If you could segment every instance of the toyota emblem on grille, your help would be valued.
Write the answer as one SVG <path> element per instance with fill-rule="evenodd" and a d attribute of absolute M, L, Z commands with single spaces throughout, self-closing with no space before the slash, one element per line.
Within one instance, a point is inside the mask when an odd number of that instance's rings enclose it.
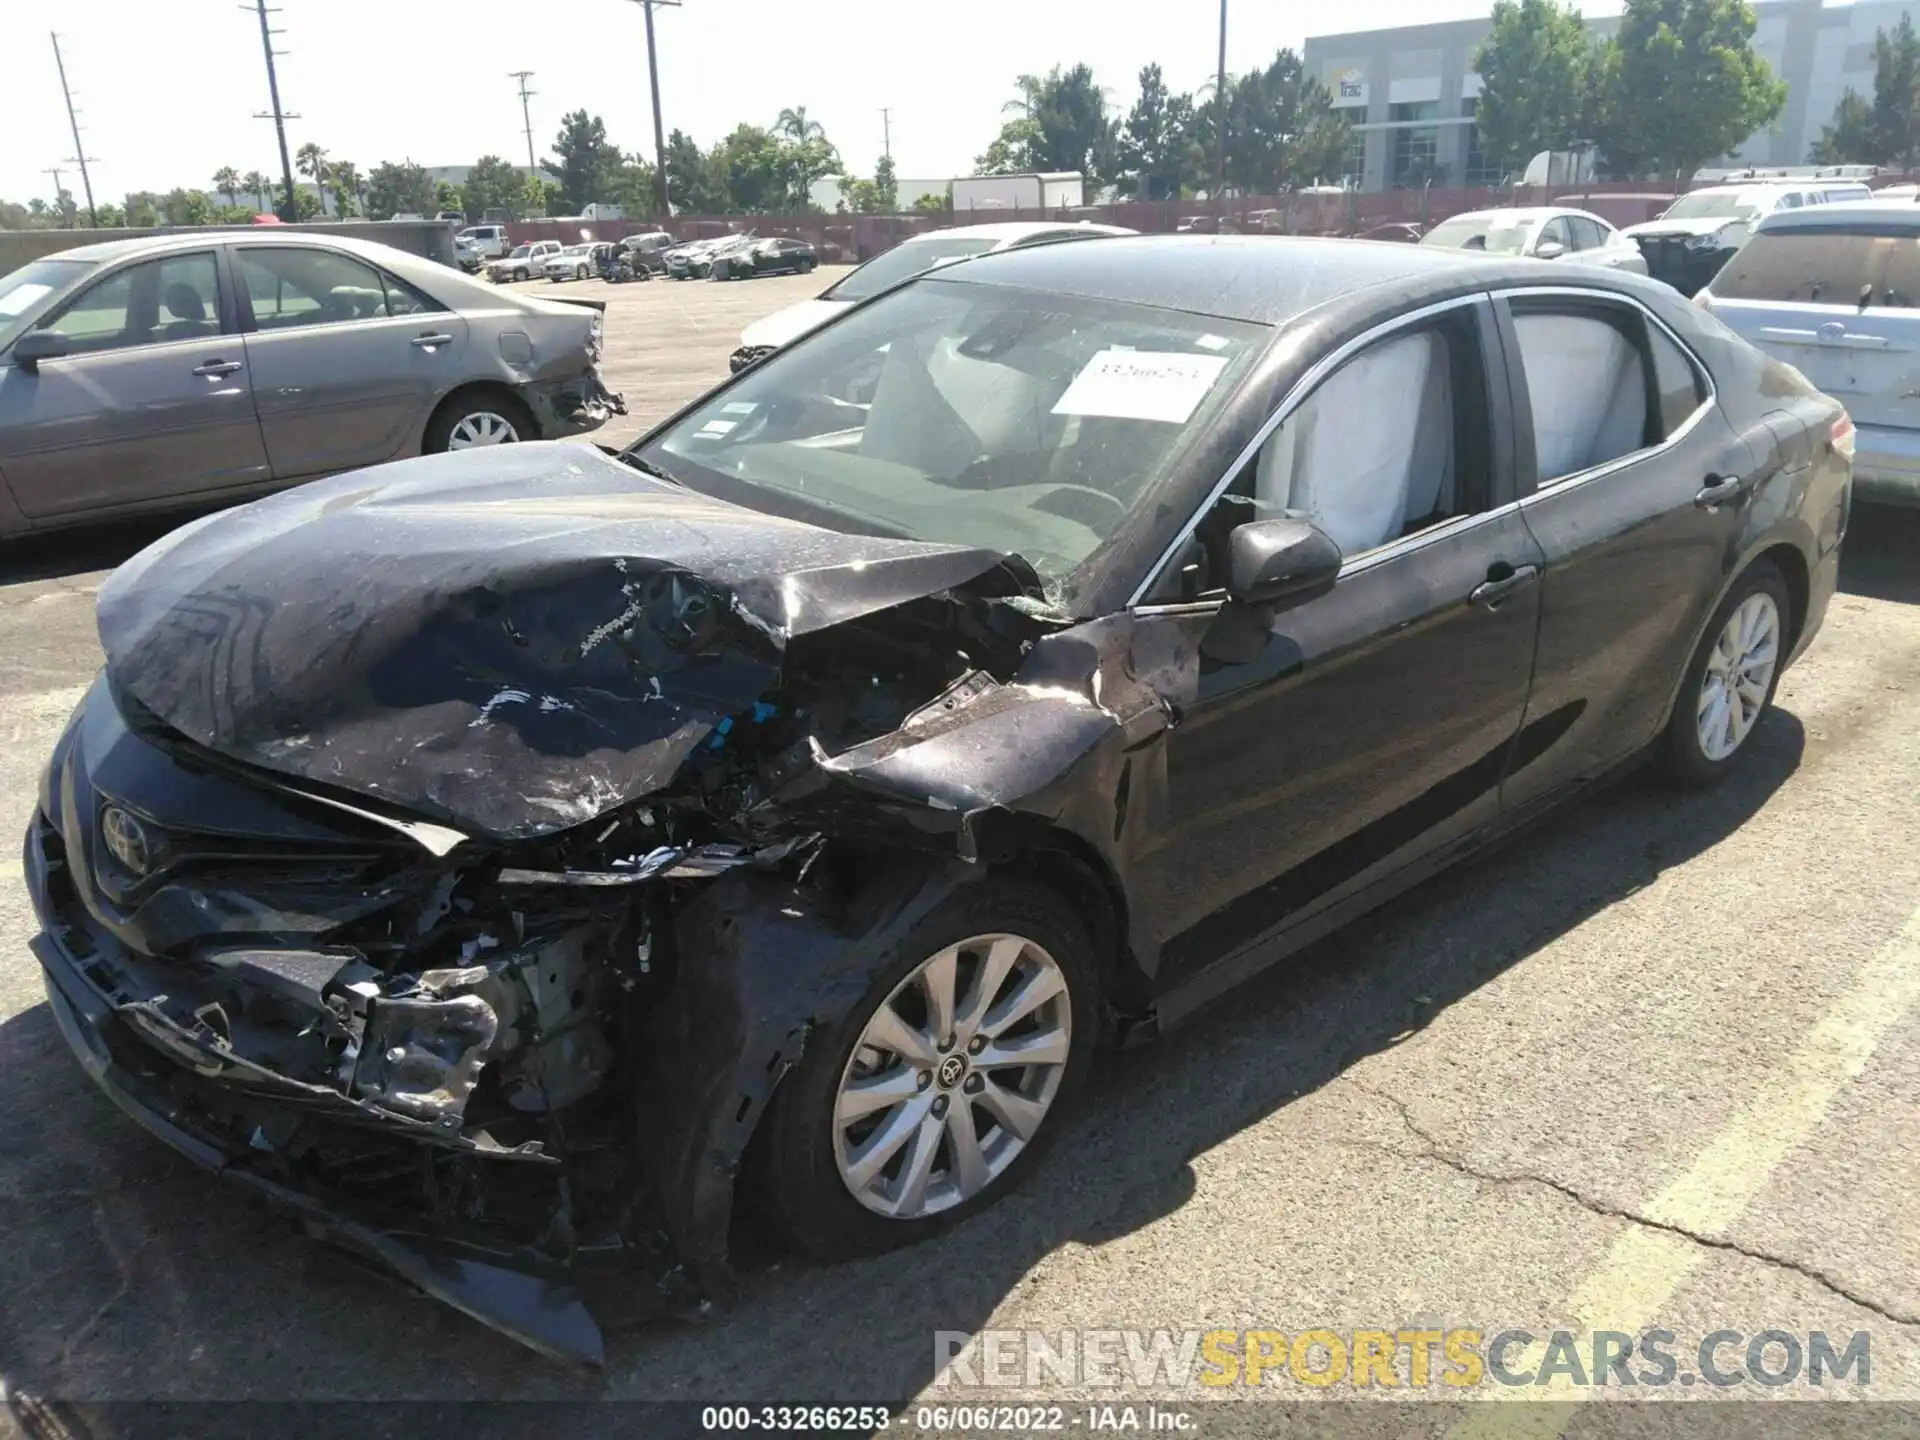
<path fill-rule="evenodd" d="M 152 855 L 149 839 L 140 821 L 130 813 L 116 806 L 109 806 L 102 813 L 101 822 L 103 839 L 108 850 L 121 865 L 136 876 L 145 875 L 151 863 Z"/>

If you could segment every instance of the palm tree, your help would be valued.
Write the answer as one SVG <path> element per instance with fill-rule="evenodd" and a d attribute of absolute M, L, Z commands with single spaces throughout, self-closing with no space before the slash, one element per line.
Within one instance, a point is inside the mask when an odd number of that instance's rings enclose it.
<path fill-rule="evenodd" d="M 270 179 L 258 169 L 247 172 L 240 180 L 241 189 L 255 198 L 257 209 L 263 212 L 268 208 L 266 197 L 272 186 Z"/>
<path fill-rule="evenodd" d="M 825 132 L 822 124 L 808 117 L 807 108 L 803 106 L 782 109 L 773 127 L 776 133 L 787 136 L 799 145 L 814 140 L 825 140 Z"/>
<path fill-rule="evenodd" d="M 1019 111 L 1030 119 L 1046 87 L 1048 78 L 1027 73 L 1017 76 L 1014 83 L 1018 96 L 1002 105 L 1002 112 Z"/>
<path fill-rule="evenodd" d="M 360 212 L 365 213 L 364 192 L 365 180 L 352 161 L 336 161 L 327 166 L 328 176 L 333 186 L 342 214 L 347 210 L 349 200 L 355 202 Z"/>
<path fill-rule="evenodd" d="M 226 196 L 227 202 L 230 206 L 237 204 L 237 191 L 240 184 L 240 176 L 233 167 L 224 166 L 214 173 L 212 181 L 218 192 Z"/>
<path fill-rule="evenodd" d="M 295 157 L 296 169 L 315 183 L 323 213 L 325 212 L 327 199 L 326 184 L 328 176 L 327 153 L 318 143 L 309 142 L 299 147 Z"/>

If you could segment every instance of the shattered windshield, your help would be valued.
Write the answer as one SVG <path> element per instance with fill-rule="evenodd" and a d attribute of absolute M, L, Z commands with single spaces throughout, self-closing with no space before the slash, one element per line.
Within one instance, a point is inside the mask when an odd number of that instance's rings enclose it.
<path fill-rule="evenodd" d="M 1025 557 L 1057 604 L 1079 592 L 1083 570 L 1213 418 L 1266 338 L 1267 327 L 1134 305 L 923 278 L 768 358 L 649 443 L 636 456 L 689 486 L 734 502 L 798 516 L 831 528 L 992 549 Z"/>

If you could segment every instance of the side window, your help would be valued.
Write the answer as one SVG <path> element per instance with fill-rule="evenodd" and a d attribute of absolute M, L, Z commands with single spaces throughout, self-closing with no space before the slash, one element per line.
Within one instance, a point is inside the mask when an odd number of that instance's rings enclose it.
<path fill-rule="evenodd" d="M 384 272 L 379 273 L 385 292 L 388 312 L 395 316 L 443 311 L 447 308 L 404 281 Z"/>
<path fill-rule="evenodd" d="M 1798 209 L 1803 205 L 1803 196 L 1797 192 L 1786 192 L 1779 197 L 1777 209 Z"/>
<path fill-rule="evenodd" d="M 1557 216 L 1543 227 L 1534 248 L 1536 253 L 1549 244 L 1558 243 L 1564 250 L 1571 251 L 1577 248 L 1572 238 L 1566 218 Z"/>
<path fill-rule="evenodd" d="M 1642 349 L 1643 326 L 1638 316 L 1604 306 L 1573 312 L 1538 310 L 1515 311 L 1513 319 L 1530 406 L 1539 486 L 1545 486 L 1626 456 L 1658 440 L 1658 426 L 1650 423 L 1648 368 Z"/>
<path fill-rule="evenodd" d="M 69 305 L 43 322 L 38 328 L 57 330 L 69 338 L 72 354 L 86 354 L 214 336 L 221 333 L 215 260 L 209 251 L 131 265 L 80 293 Z"/>
<path fill-rule="evenodd" d="M 1587 251 L 1603 247 L 1607 242 L 1607 233 L 1603 227 L 1594 221 L 1583 217 L 1570 217 L 1568 222 L 1574 233 L 1576 250 Z"/>
<path fill-rule="evenodd" d="M 262 332 L 385 317 L 389 314 L 386 285 L 378 271 L 344 254 L 316 248 L 247 247 L 234 250 L 242 285 L 249 297 L 256 327 Z"/>
<path fill-rule="evenodd" d="M 1677 432 L 1707 400 L 1707 388 L 1693 360 L 1660 329 L 1648 326 L 1647 333 L 1659 406 L 1660 439 L 1668 438 Z"/>

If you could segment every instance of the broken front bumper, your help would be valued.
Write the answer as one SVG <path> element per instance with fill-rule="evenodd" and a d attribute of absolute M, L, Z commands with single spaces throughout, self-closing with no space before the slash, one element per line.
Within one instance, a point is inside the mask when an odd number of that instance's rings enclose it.
<path fill-rule="evenodd" d="M 417 1227 L 358 1212 L 349 1201 L 275 1170 L 270 1133 L 284 1129 L 290 1111 L 307 1124 L 327 1124 L 328 1116 L 299 1109 L 302 1097 L 267 1089 L 250 1077 L 218 1074 L 217 1060 L 198 1067 L 182 1038 L 136 1029 L 138 1009 L 119 1003 L 87 970 L 109 967 L 118 941 L 59 912 L 59 863 L 49 855 L 50 825 L 37 814 L 24 847 L 26 877 L 43 929 L 29 944 L 42 968 L 50 1009 L 74 1056 L 101 1091 L 141 1127 L 197 1164 L 224 1176 L 301 1222 L 306 1232 L 381 1264 L 421 1290 L 552 1359 L 597 1367 L 605 1357 L 602 1335 L 568 1270 L 550 1256 L 524 1247 L 496 1246 L 462 1238 L 422 1236 Z M 399 1153 L 418 1149 L 418 1141 L 398 1140 Z"/>

